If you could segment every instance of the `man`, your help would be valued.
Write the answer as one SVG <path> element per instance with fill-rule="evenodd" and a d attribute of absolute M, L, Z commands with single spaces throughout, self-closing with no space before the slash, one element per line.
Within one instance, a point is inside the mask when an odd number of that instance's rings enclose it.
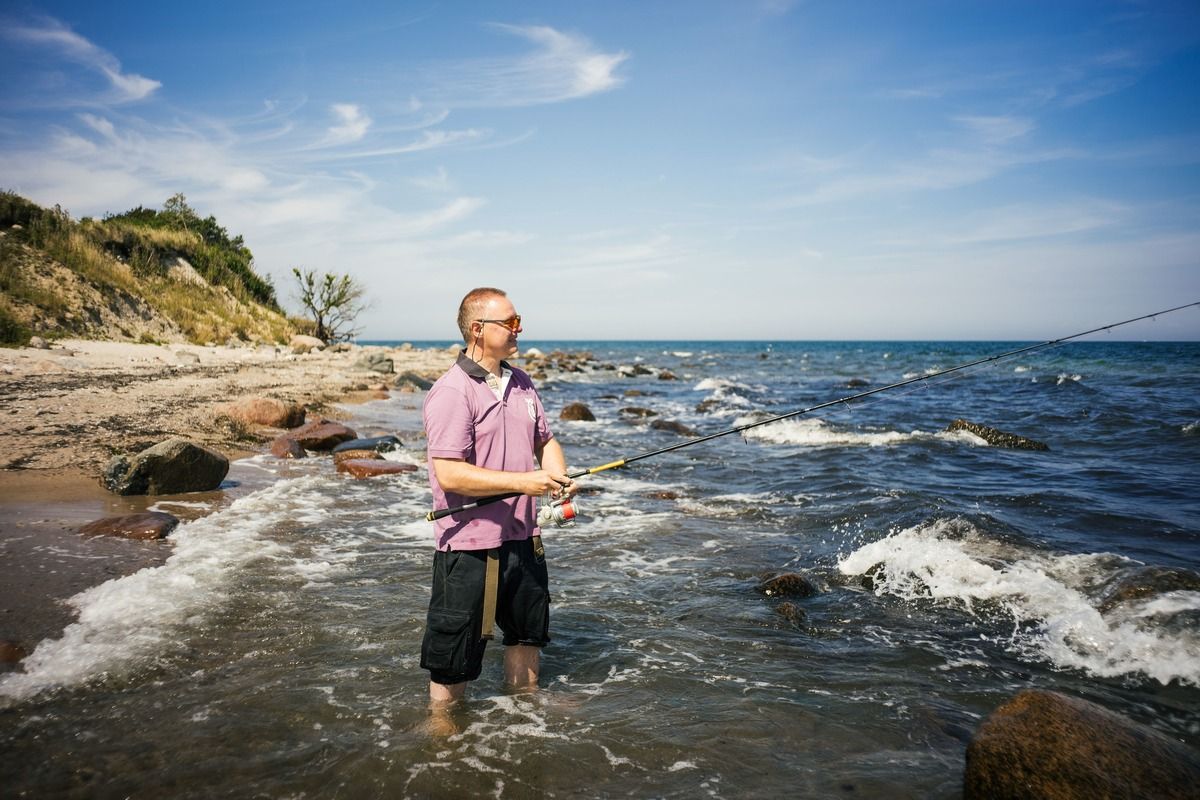
<path fill-rule="evenodd" d="M 480 287 L 466 294 L 460 305 L 457 322 L 465 343 L 456 363 L 430 389 L 423 408 L 430 481 L 436 509 L 458 507 L 480 497 L 511 493 L 521 495 L 441 518 L 435 522 L 436 548 L 431 596 L 420 666 L 430 672 L 430 696 L 433 706 L 445 706 L 463 696 L 467 683 L 479 676 L 486 643 L 495 621 L 504 633 L 506 684 L 524 690 L 537 686 L 541 648 L 549 641 L 548 584 L 536 521 L 538 497 L 546 493 L 574 495 L 577 489 L 567 474 L 563 451 L 549 430 L 542 404 L 528 376 L 503 360 L 517 352 L 521 318 L 503 291 Z"/>

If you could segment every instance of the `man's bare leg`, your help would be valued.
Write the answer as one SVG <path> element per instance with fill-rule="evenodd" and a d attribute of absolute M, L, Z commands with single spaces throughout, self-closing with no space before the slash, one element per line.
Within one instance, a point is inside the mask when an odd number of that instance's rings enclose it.
<path fill-rule="evenodd" d="M 506 684 L 510 689 L 525 690 L 536 690 L 538 683 L 540 660 L 540 647 L 526 645 L 513 645 L 505 648 L 505 678 Z"/>
<path fill-rule="evenodd" d="M 467 686 L 467 682 L 462 682 L 455 684 L 441 684 L 430 681 L 429 688 L 431 707 L 447 707 L 463 697 Z"/>

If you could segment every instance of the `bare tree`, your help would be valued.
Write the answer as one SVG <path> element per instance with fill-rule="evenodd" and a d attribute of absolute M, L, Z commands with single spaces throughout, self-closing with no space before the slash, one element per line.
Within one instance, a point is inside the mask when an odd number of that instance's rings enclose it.
<path fill-rule="evenodd" d="M 315 270 L 303 270 L 293 267 L 293 274 L 299 286 L 299 298 L 305 313 L 315 324 L 314 335 L 327 343 L 350 339 L 359 332 L 356 323 L 357 316 L 365 307 L 362 298 L 366 289 L 349 275 L 338 275 L 331 273 L 318 274 Z"/>

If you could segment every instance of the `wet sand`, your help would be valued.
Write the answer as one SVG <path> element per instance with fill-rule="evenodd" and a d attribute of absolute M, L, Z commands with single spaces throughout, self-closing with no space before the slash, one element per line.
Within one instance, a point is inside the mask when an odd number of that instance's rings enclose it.
<path fill-rule="evenodd" d="M 235 459 L 263 452 L 279 430 L 233 425 L 219 413 L 220 406 L 239 397 L 264 396 L 305 404 L 309 416 L 346 417 L 344 405 L 384 396 L 381 392 L 394 392 L 396 375 L 380 375 L 354 366 L 366 351 L 382 350 L 394 360 L 396 372 L 436 377 L 454 360 L 446 350 L 355 348 L 349 351 L 298 356 L 268 348 L 209 348 L 70 341 L 53 350 L 0 350 L 0 394 L 3 398 L 0 433 L 0 560 L 5 578 L 0 583 L 0 639 L 16 643 L 28 653 L 44 638 L 57 636 L 76 616 L 69 599 L 87 588 L 165 561 L 172 552 L 171 540 L 139 541 L 79 535 L 78 527 L 101 517 L 147 511 L 160 504 L 183 521 L 210 512 L 244 491 Z M 221 491 L 185 495 L 120 497 L 105 490 L 98 481 L 101 470 L 112 454 L 135 451 L 172 436 L 184 436 L 226 454 L 235 463 Z M 200 363 L 176 354 L 182 349 L 199 355 Z M 20 668 L 16 664 L 0 664 L 0 671 Z"/>

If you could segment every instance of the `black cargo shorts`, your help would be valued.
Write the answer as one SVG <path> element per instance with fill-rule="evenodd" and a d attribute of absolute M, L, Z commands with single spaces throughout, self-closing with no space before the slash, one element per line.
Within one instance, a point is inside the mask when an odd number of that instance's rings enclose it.
<path fill-rule="evenodd" d="M 431 596 L 422 648 L 420 667 L 429 671 L 432 682 L 447 685 L 474 680 L 479 677 L 487 641 L 481 638 L 487 550 L 449 550 L 435 552 Z M 531 539 L 503 542 L 499 549 L 499 585 L 495 622 L 503 632 L 503 645 L 519 644 L 541 647 L 549 642 L 549 608 L 548 575 L 544 560 L 535 556 Z"/>

